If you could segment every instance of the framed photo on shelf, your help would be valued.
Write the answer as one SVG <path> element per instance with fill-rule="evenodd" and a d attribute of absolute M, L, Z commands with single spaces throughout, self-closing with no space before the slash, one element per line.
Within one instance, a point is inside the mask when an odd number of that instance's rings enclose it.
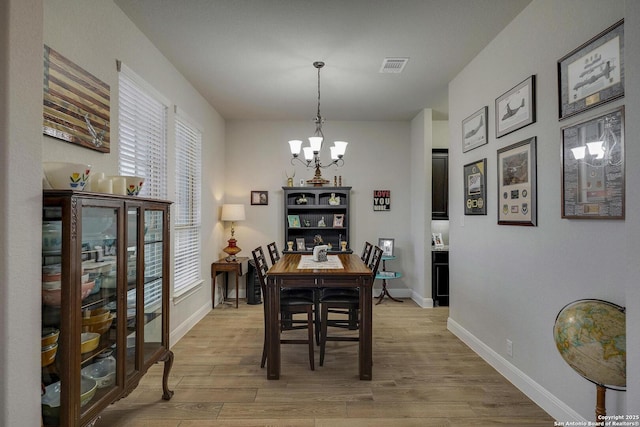
<path fill-rule="evenodd" d="M 383 251 L 383 256 L 393 256 L 394 250 L 394 239 L 392 238 L 379 238 L 378 241 L 378 247 L 380 247 Z"/>
<path fill-rule="evenodd" d="M 338 227 L 343 227 L 344 221 L 344 214 L 334 214 L 333 222 L 333 226 L 334 228 Z"/>
<path fill-rule="evenodd" d="M 287 215 L 288 223 L 289 227 L 293 228 L 297 228 L 301 226 L 299 215 Z"/>
<path fill-rule="evenodd" d="M 562 58 L 558 61 L 559 119 L 561 120 L 601 104 L 623 96 L 625 91 L 624 48 L 624 20 L 621 20 Z"/>
<path fill-rule="evenodd" d="M 268 205 L 268 191 L 251 191 L 251 205 Z"/>
<path fill-rule="evenodd" d="M 532 75 L 499 97 L 495 101 L 495 121 L 496 139 L 501 137 L 535 122 L 535 75 Z"/>
<path fill-rule="evenodd" d="M 444 242 L 442 237 L 442 233 L 432 233 L 432 240 L 434 245 L 436 249 L 440 249 L 444 248 Z"/>
<path fill-rule="evenodd" d="M 597 117 L 562 128 L 562 218 L 577 219 L 625 219 L 624 112 L 624 105 Z"/>
<path fill-rule="evenodd" d="M 298 238 L 296 238 L 296 250 L 299 251 L 305 251 L 306 249 L 305 242 L 304 238 L 300 237 Z"/>
<path fill-rule="evenodd" d="M 487 123 L 488 107 L 485 106 L 462 121 L 463 149 L 463 153 L 488 143 L 488 130 Z"/>
<path fill-rule="evenodd" d="M 505 225 L 514 225 L 537 226 L 537 196 L 536 191 L 537 187 L 536 172 L 536 136 L 497 150 L 498 180 L 498 224 Z"/>
<path fill-rule="evenodd" d="M 486 215 L 486 190 L 486 169 L 487 161 L 485 157 L 484 159 L 465 165 L 463 169 L 464 175 L 464 215 Z"/>

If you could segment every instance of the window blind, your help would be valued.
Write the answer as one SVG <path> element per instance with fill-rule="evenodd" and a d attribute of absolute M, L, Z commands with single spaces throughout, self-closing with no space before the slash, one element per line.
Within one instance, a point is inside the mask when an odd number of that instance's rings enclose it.
<path fill-rule="evenodd" d="M 174 224 L 174 297 L 183 293 L 202 282 L 200 257 L 201 251 L 201 155 L 202 134 L 200 130 L 181 114 L 177 114 L 175 127 L 176 151 L 175 155 L 176 169 L 176 185 Z"/>
<path fill-rule="evenodd" d="M 119 64 L 119 150 L 118 155 L 120 175 L 145 177 L 145 183 L 140 191 L 141 196 L 163 199 L 167 199 L 167 120 L 168 102 L 152 88 L 141 78 L 123 64 Z"/>

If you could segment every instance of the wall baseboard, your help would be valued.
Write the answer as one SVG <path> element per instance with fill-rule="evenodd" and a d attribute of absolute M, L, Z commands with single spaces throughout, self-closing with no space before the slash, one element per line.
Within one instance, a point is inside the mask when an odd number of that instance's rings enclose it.
<path fill-rule="evenodd" d="M 179 325 L 171 331 L 169 339 L 170 341 L 170 347 L 172 347 L 185 335 L 201 320 L 211 311 L 210 300 L 208 300 L 201 308 L 197 310 L 188 318 L 181 324 Z"/>
<path fill-rule="evenodd" d="M 452 319 L 448 318 L 447 325 L 447 329 L 455 335 L 495 369 L 503 376 L 556 420 L 580 422 L 587 426 L 587 420 L 547 390 L 509 362 L 504 358 Z"/>

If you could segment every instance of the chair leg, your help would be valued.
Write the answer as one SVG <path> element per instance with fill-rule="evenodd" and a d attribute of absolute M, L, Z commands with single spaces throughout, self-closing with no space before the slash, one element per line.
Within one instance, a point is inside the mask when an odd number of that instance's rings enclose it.
<path fill-rule="evenodd" d="M 315 370 L 314 357 L 314 331 L 313 324 L 314 326 L 313 313 L 313 309 L 310 305 L 307 308 L 308 338 L 309 348 L 309 356 L 310 366 L 311 370 Z"/>
<path fill-rule="evenodd" d="M 263 348 L 261 362 L 261 368 L 264 368 L 266 363 L 267 355 L 267 344 L 266 327 L 265 330 L 265 335 L 263 343 Z"/>
<path fill-rule="evenodd" d="M 327 304 L 322 304 L 321 319 L 322 319 L 321 324 L 320 352 L 320 366 L 323 366 L 324 361 L 325 349 L 327 334 L 328 309 Z"/>

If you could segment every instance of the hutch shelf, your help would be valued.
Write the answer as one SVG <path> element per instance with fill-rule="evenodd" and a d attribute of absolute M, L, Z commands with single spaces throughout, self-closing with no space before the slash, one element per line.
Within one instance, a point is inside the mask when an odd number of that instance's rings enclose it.
<path fill-rule="evenodd" d="M 311 252 L 314 245 L 314 236 L 319 235 L 325 244 L 331 245 L 330 252 L 353 252 L 349 247 L 349 225 L 350 215 L 349 208 L 351 192 L 351 187 L 292 187 L 284 186 L 284 193 L 284 251 L 298 253 Z M 293 246 L 292 252 L 288 249 L 287 242 L 292 242 Z M 341 250 L 344 245 L 345 251 Z"/>
<path fill-rule="evenodd" d="M 42 315 L 43 354 L 42 359 L 42 418 L 44 426 L 89 426 L 94 424 L 102 410 L 110 404 L 126 396 L 136 387 L 151 365 L 160 361 L 164 362 L 162 399 L 170 400 L 174 392 L 168 389 L 168 378 L 173 362 L 173 354 L 169 349 L 169 273 L 170 201 L 68 190 L 43 190 Z"/>

